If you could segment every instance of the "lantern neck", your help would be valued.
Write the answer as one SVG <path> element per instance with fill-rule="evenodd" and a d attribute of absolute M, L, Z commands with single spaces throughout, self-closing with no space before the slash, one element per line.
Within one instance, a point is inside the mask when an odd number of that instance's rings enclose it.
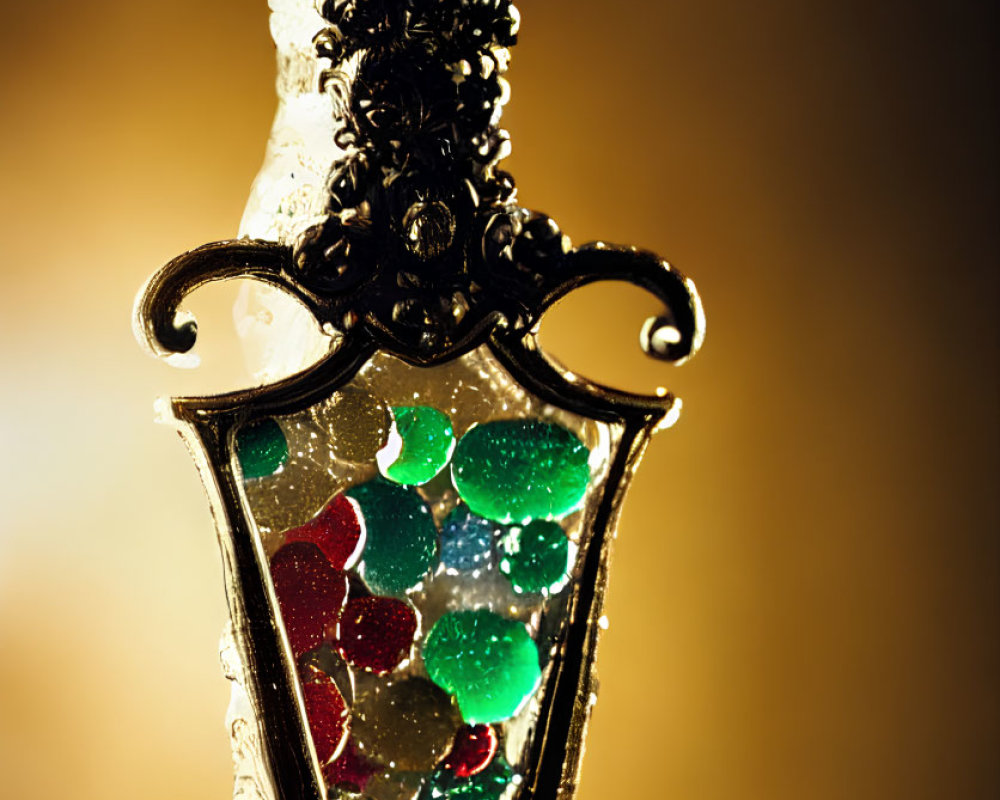
<path fill-rule="evenodd" d="M 253 185 L 240 228 L 240 235 L 295 246 L 331 219 L 338 232 L 343 225 L 376 228 L 404 237 L 418 235 L 416 246 L 432 254 L 447 244 L 450 225 L 441 207 L 457 218 L 463 206 L 503 206 L 513 201 L 513 182 L 495 167 L 509 151 L 508 135 L 498 127 L 502 107 L 510 94 L 503 76 L 509 61 L 509 47 L 515 43 L 519 17 L 510 0 L 269 0 L 271 33 L 276 46 L 278 104 L 262 167 Z M 414 227 L 414 208 L 425 210 Z"/>

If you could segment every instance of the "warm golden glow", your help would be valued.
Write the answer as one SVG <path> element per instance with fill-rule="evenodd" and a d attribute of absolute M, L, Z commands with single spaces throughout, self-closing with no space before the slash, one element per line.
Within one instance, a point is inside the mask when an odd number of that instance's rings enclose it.
<path fill-rule="evenodd" d="M 1000 718 L 997 298 L 997 129 L 989 101 L 988 24 L 967 7 L 931 12 L 927 3 L 695 3 L 631 0 L 615 4 L 522 0 L 522 42 L 514 51 L 507 121 L 522 204 L 550 212 L 576 243 L 601 237 L 654 249 L 697 279 L 711 331 L 702 353 L 678 371 L 649 360 L 635 346 L 638 327 L 655 309 L 625 287 L 592 287 L 570 301 L 545 341 L 577 373 L 650 393 L 662 384 L 685 399 L 683 419 L 653 441 L 624 511 L 600 660 L 601 688 L 579 798 L 732 800 L 975 798 L 997 795 Z M 132 298 L 149 273 L 185 249 L 234 234 L 271 125 L 273 67 L 264 0 L 181 0 L 168 4 L 97 0 L 87 3 L 17 3 L 4 10 L 2 79 L 0 361 L 5 379 L 0 427 L 0 796 L 36 800 L 220 800 L 230 793 L 229 747 L 222 722 L 228 695 L 216 654 L 226 606 L 211 519 L 191 461 L 175 434 L 152 422 L 155 396 L 229 389 L 246 382 L 231 329 L 232 290 L 211 285 L 191 305 L 201 320 L 200 369 L 177 371 L 144 356 L 128 330 Z"/>

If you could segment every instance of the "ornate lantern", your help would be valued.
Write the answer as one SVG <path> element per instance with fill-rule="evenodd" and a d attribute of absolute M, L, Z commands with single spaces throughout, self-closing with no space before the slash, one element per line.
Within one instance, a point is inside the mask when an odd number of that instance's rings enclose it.
<path fill-rule="evenodd" d="M 640 341 L 650 356 L 680 363 L 696 351 L 703 335 L 703 315 L 692 283 L 652 253 L 598 243 L 573 248 L 552 219 L 517 206 L 512 178 L 497 167 L 509 144 L 497 121 L 508 90 L 503 77 L 520 19 L 508 0 L 274 0 L 272 27 L 279 50 L 279 107 L 267 160 L 254 188 L 240 239 L 207 245 L 175 259 L 151 279 L 137 303 L 137 332 L 158 356 L 185 353 L 195 344 L 196 327 L 177 314 L 183 297 L 206 281 L 251 277 L 298 299 L 327 335 L 328 353 L 293 376 L 243 393 L 172 400 L 171 409 L 212 497 L 224 558 L 232 627 L 224 655 L 235 692 L 230 717 L 237 768 L 236 797 L 292 800 L 357 797 L 402 800 L 444 798 L 571 799 L 576 787 L 586 726 L 595 697 L 594 664 L 612 538 L 624 491 L 652 432 L 675 421 L 680 406 L 673 396 L 641 397 L 594 385 L 559 368 L 536 344 L 538 321 L 551 304 L 578 286 L 601 280 L 629 281 L 658 296 L 666 309 L 644 326 Z"/>

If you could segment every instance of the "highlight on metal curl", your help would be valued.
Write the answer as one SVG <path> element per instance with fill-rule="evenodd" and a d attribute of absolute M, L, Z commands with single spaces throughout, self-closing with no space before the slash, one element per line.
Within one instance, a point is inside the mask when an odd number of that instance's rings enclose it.
<path fill-rule="evenodd" d="M 136 337 L 153 356 L 167 358 L 188 352 L 194 347 L 197 337 L 197 322 L 193 317 L 179 309 L 184 298 L 203 284 L 214 281 L 239 278 L 253 278 L 285 289 L 309 304 L 309 299 L 302 290 L 286 277 L 286 269 L 290 259 L 290 248 L 271 242 L 247 239 L 211 243 L 187 252 L 174 259 L 153 275 L 139 293 L 133 313 L 133 327 Z"/>
<path fill-rule="evenodd" d="M 603 242 L 596 242 L 571 251 L 567 254 L 564 280 L 547 293 L 542 302 L 543 310 L 572 291 L 587 284 L 605 280 L 613 280 L 631 283 L 651 293 L 663 303 L 664 309 L 659 315 L 647 319 L 640 332 L 640 344 L 645 353 L 654 358 L 680 365 L 694 355 L 702 345 L 705 333 L 705 317 L 701 301 L 694 283 L 674 267 L 651 252 L 635 248 L 610 245 Z"/>

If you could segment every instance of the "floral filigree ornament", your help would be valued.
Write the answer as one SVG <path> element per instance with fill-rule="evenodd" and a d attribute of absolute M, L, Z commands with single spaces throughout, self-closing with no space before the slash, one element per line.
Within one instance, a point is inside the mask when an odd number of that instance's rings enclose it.
<path fill-rule="evenodd" d="M 300 0 L 273 3 L 309 33 L 314 68 L 284 66 L 328 105 L 333 143 L 319 210 L 286 194 L 265 210 L 274 239 L 246 238 L 208 245 L 178 257 L 150 280 L 137 306 L 137 331 L 158 355 L 188 352 L 195 343 L 196 325 L 177 316 L 183 296 L 208 280 L 254 277 L 299 299 L 336 343 L 314 366 L 275 384 L 218 397 L 173 399 L 172 414 L 195 452 L 219 519 L 233 625 L 226 670 L 250 702 L 232 724 L 238 764 L 237 796 L 288 798 L 570 798 L 575 789 L 594 689 L 593 669 L 612 535 L 626 484 L 652 431 L 673 421 L 680 407 L 671 394 L 646 398 L 600 387 L 563 371 L 543 354 L 535 341 L 539 321 L 549 305 L 579 286 L 598 280 L 628 280 L 662 299 L 665 310 L 642 327 L 641 346 L 654 357 L 680 364 L 698 349 L 705 326 L 694 284 L 652 253 L 598 243 L 574 248 L 551 219 L 517 206 L 512 177 L 497 168 L 510 146 L 498 122 L 508 91 L 503 77 L 519 26 L 518 12 L 507 0 L 328 0 L 315 8 Z"/>

